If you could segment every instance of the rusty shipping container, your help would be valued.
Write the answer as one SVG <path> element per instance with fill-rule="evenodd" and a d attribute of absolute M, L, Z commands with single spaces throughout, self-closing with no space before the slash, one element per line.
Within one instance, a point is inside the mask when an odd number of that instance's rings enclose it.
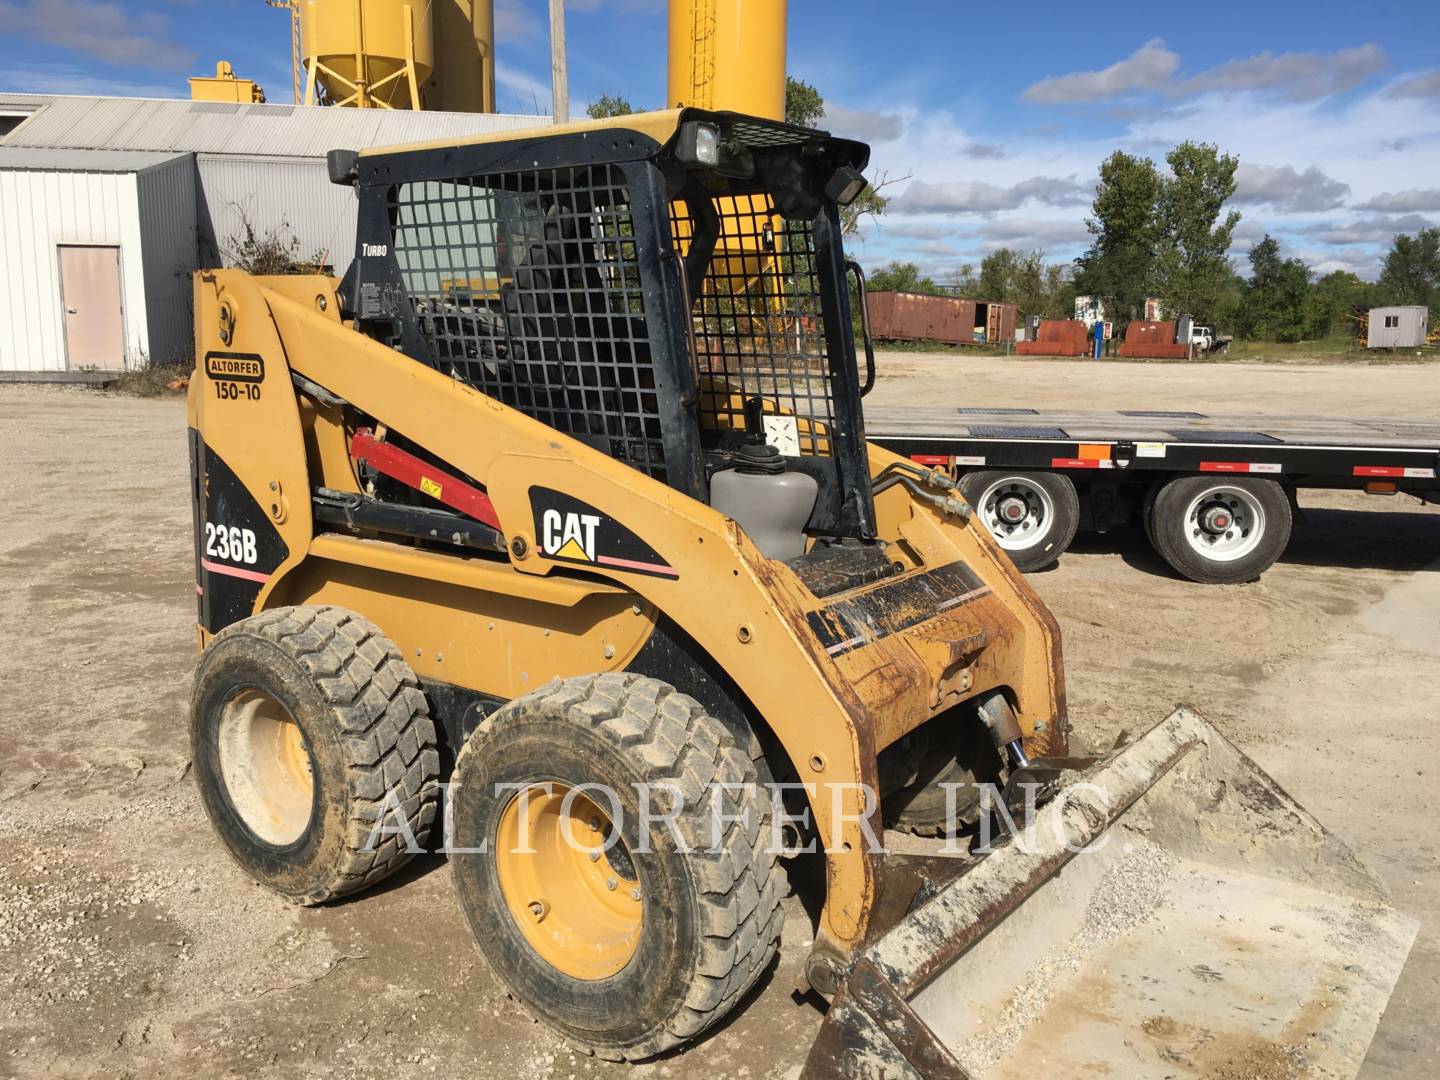
<path fill-rule="evenodd" d="M 877 291 L 868 293 L 868 308 L 873 335 L 878 339 L 914 341 L 931 340 L 949 344 L 980 344 L 1011 341 L 1015 336 L 1016 308 L 1013 304 L 888 291 Z"/>

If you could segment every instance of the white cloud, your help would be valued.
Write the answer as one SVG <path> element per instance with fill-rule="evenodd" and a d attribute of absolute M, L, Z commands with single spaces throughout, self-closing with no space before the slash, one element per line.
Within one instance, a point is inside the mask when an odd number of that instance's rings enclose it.
<path fill-rule="evenodd" d="M 1164 40 L 1155 37 L 1126 58 L 1103 69 L 1049 77 L 1028 87 L 1023 96 L 1038 104 L 1059 104 L 1105 100 L 1141 92 L 1173 98 L 1188 98 L 1210 93 L 1269 92 L 1294 101 L 1313 101 L 1349 90 L 1386 67 L 1386 55 L 1378 45 L 1368 44 L 1331 53 L 1275 53 L 1267 51 L 1248 57 L 1233 59 L 1184 78 L 1180 78 L 1181 56 L 1166 47 Z"/>
<path fill-rule="evenodd" d="M 972 142 L 961 148 L 960 153 L 965 157 L 976 160 L 999 160 L 1008 156 L 1005 149 L 1002 145 L 978 142 Z"/>
<path fill-rule="evenodd" d="M 512 108 L 522 112 L 548 115 L 552 106 L 552 89 L 550 84 L 522 70 L 511 66 L 502 59 L 496 63 L 496 79 L 497 87 L 508 94 L 513 103 Z"/>
<path fill-rule="evenodd" d="M 1089 230 L 1082 220 L 1063 221 L 1016 218 L 1003 218 L 988 223 L 980 230 L 983 238 L 1008 246 L 1017 247 L 1027 250 L 1057 246 L 1069 246 L 1087 243 L 1090 239 Z"/>
<path fill-rule="evenodd" d="M 1350 192 L 1349 185 L 1334 180 L 1312 165 L 1301 174 L 1292 166 L 1269 166 L 1242 162 L 1236 172 L 1237 189 L 1232 201 L 1241 204 L 1266 204 L 1283 211 L 1300 213 L 1330 210 L 1342 205 Z"/>
<path fill-rule="evenodd" d="M 1355 206 L 1355 210 L 1395 213 L 1440 211 L 1440 188 L 1422 189 L 1410 189 L 1397 192 L 1385 192 Z"/>
<path fill-rule="evenodd" d="M 904 132 L 904 120 L 897 114 L 848 109 L 833 103 L 826 103 L 822 124 L 835 135 L 872 143 L 882 143 L 897 140 Z"/>
<path fill-rule="evenodd" d="M 1328 223 L 1306 227 L 1299 231 L 1325 244 L 1340 246 L 1363 244 L 1388 244 L 1394 235 L 1412 233 L 1434 226 L 1434 222 L 1417 214 L 1401 216 L 1358 219 L 1344 225 L 1336 225 Z"/>
<path fill-rule="evenodd" d="M 1166 48 L 1163 39 L 1155 38 L 1147 42 L 1127 58 L 1100 70 L 1050 77 L 1032 85 L 1023 93 L 1027 99 L 1040 104 L 1060 104 L 1083 101 L 1092 101 L 1121 95 L 1138 90 L 1161 91 L 1172 81 L 1180 67 L 1180 56 Z"/>
<path fill-rule="evenodd" d="M 112 64 L 137 66 L 154 70 L 187 70 L 197 62 L 196 53 L 170 39 L 170 18 L 157 12 L 130 12 L 116 3 L 93 0 L 27 0 L 22 4 L 0 0 L 0 24 L 10 33 L 46 44 L 76 51 Z"/>
<path fill-rule="evenodd" d="M 155 98 L 173 98 L 184 94 L 183 84 L 178 79 L 172 84 L 137 82 L 96 76 L 91 69 L 73 65 L 55 64 L 51 65 L 24 65 L 0 69 L 0 91 L 20 93 Z"/>
<path fill-rule="evenodd" d="M 1377 45 L 1367 44 L 1354 48 L 1343 49 L 1331 54 L 1305 53 L 1274 54 L 1268 50 L 1254 56 L 1225 62 L 1182 81 L 1175 89 L 1175 95 L 1188 97 L 1210 92 L 1231 93 L 1254 91 L 1275 91 L 1292 100 L 1311 101 L 1345 92 L 1383 69 L 1387 62 L 1384 51 Z"/>
<path fill-rule="evenodd" d="M 1440 69 L 1427 72 L 1404 79 L 1391 86 L 1386 92 L 1386 96 L 1393 98 L 1440 98 Z"/>
<path fill-rule="evenodd" d="M 974 181 L 932 182 L 917 180 L 891 202 L 890 211 L 903 214 L 946 213 L 987 213 L 1016 209 L 1031 201 L 1053 206 L 1078 206 L 1088 204 L 1093 197 L 1093 188 L 1070 178 L 1036 176 L 1009 186 Z"/>

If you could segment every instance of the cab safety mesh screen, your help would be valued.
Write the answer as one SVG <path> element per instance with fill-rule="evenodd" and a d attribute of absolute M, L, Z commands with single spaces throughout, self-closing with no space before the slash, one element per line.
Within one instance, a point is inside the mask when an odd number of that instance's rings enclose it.
<path fill-rule="evenodd" d="M 770 399 L 797 417 L 796 446 L 781 449 L 789 454 L 829 455 L 829 438 L 809 420 L 828 424 L 833 420 L 832 378 L 820 301 L 820 285 L 810 222 L 784 219 L 774 211 L 769 195 L 721 196 L 711 200 L 718 222 L 718 235 L 699 294 L 691 298 L 697 367 L 701 382 L 701 424 L 722 430 L 744 428 L 743 402 L 754 395 Z M 681 199 L 672 203 L 672 230 L 678 250 L 683 257 L 706 230 L 703 220 Z"/>
<path fill-rule="evenodd" d="M 408 182 L 394 186 L 390 198 L 394 254 L 435 366 L 471 386 L 664 482 L 666 476 L 662 429 L 639 266 L 624 175 L 617 166 L 542 168 L 493 176 Z"/>

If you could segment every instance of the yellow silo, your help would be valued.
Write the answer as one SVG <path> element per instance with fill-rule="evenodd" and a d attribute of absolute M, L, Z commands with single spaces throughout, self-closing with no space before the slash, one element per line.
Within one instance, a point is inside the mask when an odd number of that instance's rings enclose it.
<path fill-rule="evenodd" d="M 731 111 L 783 121 L 785 112 L 787 0 L 669 0 L 667 107 L 686 106 L 718 111 Z M 751 296 L 750 309 L 768 308 L 775 317 L 784 312 L 786 288 L 777 237 L 784 235 L 784 222 L 753 199 L 718 199 L 716 206 L 724 229 L 712 255 L 712 273 L 704 288 Z M 683 253 L 689 246 L 688 222 L 677 222 L 676 237 Z"/>
<path fill-rule="evenodd" d="M 303 62 L 306 73 L 305 104 L 321 104 L 316 92 L 323 90 L 325 102 L 333 105 L 366 108 L 417 109 L 425 107 L 421 89 L 435 68 L 434 41 L 430 0 L 299 0 Z"/>
<path fill-rule="evenodd" d="M 435 55 L 434 71 L 422 87 L 424 107 L 430 110 L 495 113 L 494 27 L 493 0 L 433 0 Z"/>
<path fill-rule="evenodd" d="M 737 112 L 778 120 L 784 119 L 786 61 L 787 3 L 783 0 L 669 0 L 669 49 L 667 107 L 685 106 Z"/>

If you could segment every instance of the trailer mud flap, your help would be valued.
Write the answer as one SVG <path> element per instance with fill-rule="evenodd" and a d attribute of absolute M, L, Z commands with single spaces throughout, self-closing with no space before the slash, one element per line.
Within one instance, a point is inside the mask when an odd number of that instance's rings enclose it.
<path fill-rule="evenodd" d="M 1417 931 L 1417 922 L 1393 909 L 1377 877 L 1239 750 L 1196 714 L 1181 708 L 1124 750 L 1074 778 L 1036 815 L 1028 834 L 985 856 L 862 950 L 835 997 L 802 1077 L 889 1080 L 912 1077 L 983 1080 L 1210 1077 L 1233 1074 L 1284 1080 L 1305 1077 L 1351 1077 L 1357 1074 Z"/>

